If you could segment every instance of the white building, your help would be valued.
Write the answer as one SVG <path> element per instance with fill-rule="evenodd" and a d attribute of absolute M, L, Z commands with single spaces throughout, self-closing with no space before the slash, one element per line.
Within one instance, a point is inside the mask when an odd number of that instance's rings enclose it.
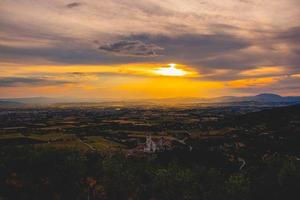
<path fill-rule="evenodd" d="M 166 140 L 162 137 L 158 139 L 153 139 L 151 135 L 148 135 L 146 138 L 146 142 L 144 148 L 144 152 L 148 153 L 152 153 L 165 150 L 170 148 L 171 144 L 171 142 L 167 140 Z"/>
<path fill-rule="evenodd" d="M 151 153 L 155 152 L 159 149 L 157 149 L 157 145 L 152 139 L 151 135 L 150 135 L 146 137 L 146 141 L 144 149 L 144 152 Z"/>

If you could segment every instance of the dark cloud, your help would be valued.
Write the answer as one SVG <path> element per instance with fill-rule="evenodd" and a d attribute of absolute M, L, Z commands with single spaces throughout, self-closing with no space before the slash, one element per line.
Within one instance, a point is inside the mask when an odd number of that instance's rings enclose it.
<path fill-rule="evenodd" d="M 243 38 L 240 38 L 233 35 L 222 33 L 216 33 L 212 34 L 185 34 L 175 37 L 171 37 L 160 35 L 133 35 L 128 38 L 132 39 L 136 39 L 145 42 L 153 42 L 161 45 L 171 52 L 180 50 L 180 54 L 187 49 L 196 50 L 196 52 L 202 53 L 209 52 L 209 53 L 216 52 L 216 53 L 221 52 L 240 49 L 247 47 L 250 45 L 249 41 Z M 193 53 L 192 51 L 188 53 Z"/>
<path fill-rule="evenodd" d="M 126 39 L 138 40 L 149 43 L 159 44 L 164 47 L 164 55 L 163 59 L 169 61 L 187 64 L 191 65 L 196 66 L 203 60 L 208 59 L 212 57 L 217 57 L 231 52 L 233 53 L 237 51 L 248 47 L 252 45 L 252 42 L 246 39 L 237 37 L 233 35 L 223 33 L 205 34 L 185 34 L 175 37 L 170 37 L 159 35 L 133 35 Z"/>
<path fill-rule="evenodd" d="M 0 87 L 7 87 L 22 86 L 26 85 L 27 86 L 38 86 L 55 85 L 59 85 L 63 84 L 72 83 L 68 81 L 52 80 L 41 78 L 35 78 L 17 77 L 2 77 L 4 78 L 0 78 Z"/>
<path fill-rule="evenodd" d="M 157 62 L 164 63 L 175 62 L 188 65 L 195 68 L 199 67 L 201 72 L 206 69 L 229 69 L 238 71 L 248 69 L 256 68 L 260 66 L 285 66 L 298 67 L 300 62 L 299 57 L 300 49 L 296 42 L 299 41 L 298 32 L 300 28 L 294 28 L 278 33 L 273 33 L 266 38 L 256 40 L 252 40 L 223 32 L 217 32 L 210 34 L 185 34 L 173 36 L 142 34 L 123 37 L 117 42 L 105 45 L 99 41 L 93 41 L 93 45 L 87 44 L 78 44 L 68 40 L 60 43 L 56 42 L 52 47 L 31 47 L 17 47 L 0 45 L 0 60 L 15 61 L 22 60 L 23 64 L 27 59 L 32 62 L 39 59 L 51 62 L 69 64 L 112 64 L 141 62 Z M 289 51 L 284 51 L 274 48 L 278 44 L 286 44 L 290 47 Z M 253 47 L 258 47 L 259 51 L 253 51 Z"/>
<path fill-rule="evenodd" d="M 100 46 L 99 49 L 106 52 L 113 53 L 117 55 L 133 56 L 142 57 L 152 57 L 160 55 L 163 48 L 154 44 L 147 44 L 139 40 L 122 40 L 114 43 L 109 44 Z"/>
<path fill-rule="evenodd" d="M 79 2 L 74 2 L 67 4 L 66 7 L 69 8 L 73 8 L 82 6 L 83 4 Z"/>
<path fill-rule="evenodd" d="M 77 46 L 60 45 L 47 48 L 25 48 L 11 47 L 0 45 L 0 60 L 15 63 L 19 61 L 23 64 L 41 64 L 47 62 L 53 63 L 68 64 L 105 64 L 116 64 L 130 62 L 153 62 L 159 60 L 160 56 L 153 57 L 129 56 L 117 56 L 114 54 L 103 53 L 99 52 L 98 48 L 95 49 L 85 45 Z"/>
<path fill-rule="evenodd" d="M 237 51 L 237 52 L 226 54 L 211 57 L 195 61 L 196 66 L 197 65 L 204 66 L 209 68 L 218 69 L 229 69 L 242 70 L 256 68 L 256 66 L 262 65 L 266 66 L 267 65 L 274 65 L 274 63 L 269 61 L 268 58 L 262 56 L 262 55 L 250 53 L 242 53 Z"/>
<path fill-rule="evenodd" d="M 276 38 L 277 39 L 283 40 L 289 42 L 293 44 L 299 44 L 300 46 L 300 26 L 296 27 L 294 27 L 280 33 L 278 35 Z"/>
<path fill-rule="evenodd" d="M 170 37 L 161 35 L 133 35 L 121 38 L 121 40 L 114 43 L 99 46 L 101 42 L 97 41 L 92 42 L 99 47 L 97 48 L 93 48 L 89 45 L 75 45 L 77 44 L 67 45 L 58 43 L 54 46 L 45 48 L 23 48 L 4 46 L 0 46 L 0 59 L 5 60 L 11 59 L 16 61 L 20 59 L 24 60 L 38 58 L 50 61 L 69 64 L 114 64 L 132 62 L 176 62 L 196 66 L 202 62 L 210 66 L 219 65 L 215 61 L 213 65 L 209 65 L 210 59 L 212 57 L 219 57 L 231 52 L 235 52 L 241 49 L 251 46 L 251 41 L 231 35 L 222 33 L 218 33 L 208 35 L 186 34 L 174 37 Z"/>

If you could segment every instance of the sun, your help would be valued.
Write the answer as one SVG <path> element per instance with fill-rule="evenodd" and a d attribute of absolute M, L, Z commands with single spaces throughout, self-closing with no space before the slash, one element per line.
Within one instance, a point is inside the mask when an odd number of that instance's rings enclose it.
<path fill-rule="evenodd" d="M 154 69 L 154 73 L 159 75 L 166 76 L 183 76 L 187 75 L 187 72 L 182 69 L 180 69 L 176 68 L 176 64 L 172 63 L 167 65 L 169 65 L 169 67 L 162 67 L 155 70 Z"/>

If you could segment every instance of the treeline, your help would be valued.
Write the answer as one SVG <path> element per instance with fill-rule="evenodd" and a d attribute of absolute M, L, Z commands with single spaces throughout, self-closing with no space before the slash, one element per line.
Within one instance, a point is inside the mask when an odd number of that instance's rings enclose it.
<path fill-rule="evenodd" d="M 1 147 L 0 152 L 0 200 L 88 200 L 111 199 L 115 200 L 130 199 L 143 199 L 148 200 L 153 199 L 176 200 L 192 199 L 215 200 L 263 200 L 294 199 L 300 196 L 300 163 L 295 159 L 284 156 L 275 155 L 264 160 L 260 160 L 240 171 L 236 168 L 225 163 L 221 166 L 212 162 L 203 162 L 193 153 L 194 160 L 189 156 L 184 156 L 189 152 L 170 152 L 142 157 L 129 158 L 121 153 L 113 155 L 103 155 L 95 152 L 85 153 L 73 150 L 39 149 L 31 147 Z"/>

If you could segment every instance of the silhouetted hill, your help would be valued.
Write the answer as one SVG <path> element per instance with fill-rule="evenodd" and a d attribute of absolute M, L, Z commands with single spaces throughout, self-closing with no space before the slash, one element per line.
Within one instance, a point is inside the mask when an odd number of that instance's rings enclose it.
<path fill-rule="evenodd" d="M 6 101 L 0 100 L 0 106 L 18 106 L 23 105 L 23 103 L 12 101 Z"/>
<path fill-rule="evenodd" d="M 104 99 L 72 98 L 57 98 L 41 97 L 19 98 L 4 99 L 0 100 L 0 101 L 11 102 L 18 102 L 24 104 L 45 104 L 66 103 L 107 103 L 105 104 L 114 103 L 118 103 L 126 105 L 129 103 L 133 103 L 137 105 L 158 104 L 166 105 L 185 104 L 192 104 L 203 103 L 207 104 L 216 103 L 241 103 L 244 105 L 254 105 L 255 102 L 260 103 L 285 103 L 287 104 L 300 103 L 300 97 L 296 96 L 291 96 L 283 97 L 279 95 L 275 94 L 263 93 L 265 94 L 261 94 L 254 96 L 245 96 L 241 97 L 231 96 L 226 96 L 211 98 L 194 98 L 190 97 L 174 98 L 150 99 L 143 99 L 137 100 L 139 99 L 124 100 L 108 99 Z"/>
<path fill-rule="evenodd" d="M 266 94 L 260 94 L 253 97 L 253 100 L 260 101 L 265 101 L 272 102 L 283 101 L 284 99 L 285 98 L 279 95 L 275 94 L 264 93 Z"/>
<path fill-rule="evenodd" d="M 68 102 L 72 102 L 72 100 L 64 98 L 59 98 L 41 97 L 30 97 L 26 98 L 14 98 L 4 99 L 0 100 L 1 101 L 9 102 L 13 102 L 23 104 L 50 104 L 59 103 Z"/>
<path fill-rule="evenodd" d="M 253 96 L 244 96 L 240 97 L 234 96 L 224 96 L 212 98 L 170 98 L 155 100 L 148 100 L 148 102 L 155 102 L 182 103 L 187 103 L 185 104 L 192 103 L 231 103 L 244 102 L 244 104 L 253 104 L 253 102 L 264 103 L 295 103 L 299 102 L 300 104 L 300 97 L 296 96 L 290 97 L 283 97 L 279 95 L 275 94 L 267 93 L 263 93 L 265 94 L 260 94 Z"/>
<path fill-rule="evenodd" d="M 216 102 L 238 102 L 247 101 L 264 102 L 300 102 L 300 97 L 294 96 L 296 97 L 283 97 L 279 95 L 275 94 L 264 93 L 266 94 L 261 94 L 254 96 L 237 97 L 231 96 L 214 98 L 213 101 Z"/>

